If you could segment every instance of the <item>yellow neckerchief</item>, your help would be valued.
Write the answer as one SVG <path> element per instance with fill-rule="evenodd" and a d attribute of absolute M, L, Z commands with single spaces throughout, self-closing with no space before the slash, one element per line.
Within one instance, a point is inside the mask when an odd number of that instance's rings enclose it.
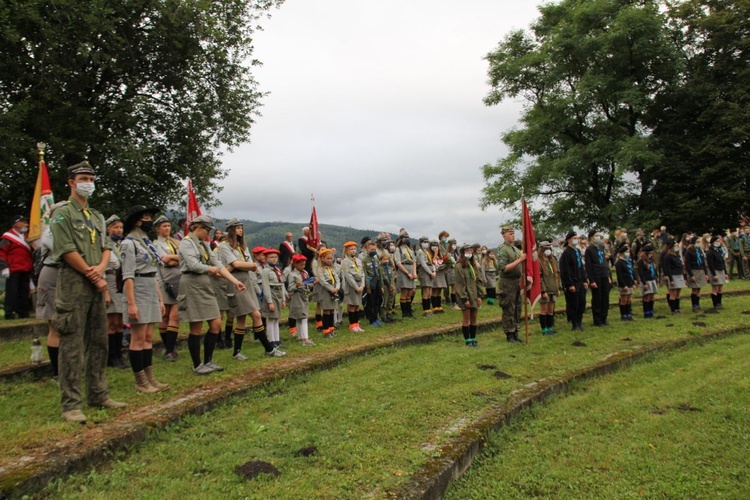
<path fill-rule="evenodd" d="M 209 263 L 210 261 L 210 257 L 204 246 L 199 242 L 196 239 L 196 244 L 199 248 L 202 255 L 206 262 L 204 263 Z M 186 235 L 184 239 L 190 239 L 191 241 L 195 238 L 193 238 L 192 239 L 190 235 Z"/>
<path fill-rule="evenodd" d="M 165 240 L 172 254 L 177 254 L 177 250 L 176 248 L 171 241 L 171 238 L 168 236 Z"/>
<path fill-rule="evenodd" d="M 423 250 L 426 255 L 428 259 L 428 263 L 431 265 L 434 265 L 433 258 L 431 252 L 428 250 Z"/>
<path fill-rule="evenodd" d="M 402 248 L 406 250 L 406 252 L 408 260 L 412 260 L 412 257 L 410 253 L 408 245 L 403 245 Z"/>
<path fill-rule="evenodd" d="M 239 243 L 235 249 L 234 247 L 234 250 L 239 252 L 242 260 L 244 261 L 242 262 L 247 262 L 247 259 L 245 255 L 244 250 L 243 248 L 239 246 Z M 230 247 L 231 249 L 231 245 L 230 243 Z"/>
<path fill-rule="evenodd" d="M 476 275 L 472 264 L 469 261 L 469 269 L 471 277 L 471 278 L 475 280 L 476 279 Z"/>
<path fill-rule="evenodd" d="M 360 271 L 356 261 L 356 257 L 352 256 L 350 258 L 354 266 L 355 271 L 358 275 L 360 272 Z"/>
<path fill-rule="evenodd" d="M 324 269 L 326 270 L 330 277 L 331 283 L 332 285 L 335 284 L 335 280 L 334 275 L 331 268 L 332 268 L 332 266 L 324 265 Z"/>
<path fill-rule="evenodd" d="M 84 219 L 86 223 L 87 228 L 90 234 L 91 245 L 93 249 L 96 239 L 96 233 L 95 229 L 91 220 L 91 215 L 87 207 L 81 209 L 84 215 Z"/>

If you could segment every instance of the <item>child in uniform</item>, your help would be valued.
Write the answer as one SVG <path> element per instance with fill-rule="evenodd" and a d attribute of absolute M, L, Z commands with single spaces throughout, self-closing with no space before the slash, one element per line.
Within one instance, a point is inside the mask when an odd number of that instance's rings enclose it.
<path fill-rule="evenodd" d="M 462 312 L 462 332 L 467 346 L 477 348 L 478 344 L 476 337 L 477 333 L 477 315 L 478 309 L 481 305 L 481 301 L 485 294 L 485 290 L 478 271 L 473 264 L 473 254 L 472 247 L 468 245 L 464 245 L 461 249 L 460 257 L 454 270 L 456 293 L 459 306 Z"/>
<path fill-rule="evenodd" d="M 347 308 L 349 320 L 349 330 L 353 332 L 365 332 L 359 325 L 359 309 L 362 304 L 362 293 L 365 287 L 365 273 L 360 259 L 356 257 L 357 249 L 357 243 L 350 241 L 344 244 L 345 252 L 345 257 L 342 262 L 341 267 L 341 280 L 343 284 L 344 298 Z"/>
<path fill-rule="evenodd" d="M 423 316 L 427 317 L 433 315 L 431 302 L 433 281 L 436 277 L 436 270 L 433 261 L 432 253 L 429 247 L 429 238 L 425 236 L 419 238 L 420 247 L 417 251 L 417 260 L 418 274 L 421 288 L 422 300 Z"/>
<path fill-rule="evenodd" d="M 267 319 L 267 324 L 266 328 L 270 344 L 276 349 L 283 347 L 280 339 L 279 320 L 281 316 L 281 311 L 286 305 L 285 299 L 286 292 L 282 278 L 282 272 L 278 264 L 279 256 L 280 252 L 277 249 L 269 248 L 263 251 L 266 261 L 266 266 L 261 273 L 262 277 L 262 294 L 264 299 L 262 303 L 262 308 L 263 314 Z"/>
<path fill-rule="evenodd" d="M 552 241 L 544 240 L 539 243 L 540 254 L 538 256 L 540 272 L 541 295 L 540 302 L 540 324 L 543 335 L 554 335 L 554 320 L 556 297 L 558 296 L 561 285 L 557 260 L 552 251 Z"/>
<path fill-rule="evenodd" d="M 309 339 L 308 326 L 309 299 L 312 289 L 314 278 L 311 278 L 305 269 L 307 258 L 303 255 L 295 253 L 292 257 L 292 269 L 289 274 L 287 291 L 290 297 L 290 308 L 289 317 L 296 319 L 297 331 L 297 338 L 302 346 L 313 346 L 316 344 Z"/>
<path fill-rule="evenodd" d="M 622 321 L 632 321 L 632 306 L 631 304 L 633 289 L 637 284 L 635 280 L 633 266 L 630 257 L 629 243 L 624 242 L 618 247 L 617 254 L 617 259 L 615 267 L 620 296 L 619 302 Z"/>

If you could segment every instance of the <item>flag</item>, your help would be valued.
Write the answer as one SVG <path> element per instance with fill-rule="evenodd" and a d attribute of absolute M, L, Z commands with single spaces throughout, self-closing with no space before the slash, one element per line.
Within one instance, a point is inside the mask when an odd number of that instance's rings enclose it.
<path fill-rule="evenodd" d="M 45 161 L 40 157 L 38 175 L 32 201 L 31 208 L 29 229 L 26 240 L 30 242 L 40 239 L 49 224 L 50 210 L 54 202 L 51 186 Z"/>
<path fill-rule="evenodd" d="M 183 229 L 185 235 L 187 235 L 190 222 L 201 214 L 201 211 L 192 185 L 192 181 L 188 178 L 188 190 L 187 207 L 185 221 L 185 225 Z"/>
<path fill-rule="evenodd" d="M 311 215 L 310 219 L 308 237 L 307 246 L 313 250 L 317 249 L 320 243 L 320 237 L 319 228 L 316 211 L 314 204 L 314 197 L 313 202 Z"/>
<path fill-rule="evenodd" d="M 524 270 L 525 285 L 524 288 L 526 296 L 532 309 L 540 299 L 541 295 L 540 273 L 537 250 L 537 246 L 532 224 L 527 205 L 524 198 L 522 200 L 523 234 L 523 247 L 526 254 Z"/>

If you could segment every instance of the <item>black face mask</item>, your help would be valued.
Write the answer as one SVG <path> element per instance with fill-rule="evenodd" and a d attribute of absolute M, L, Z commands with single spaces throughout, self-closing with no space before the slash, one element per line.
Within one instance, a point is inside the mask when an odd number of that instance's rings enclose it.
<path fill-rule="evenodd" d="M 146 233 L 150 232 L 153 227 L 153 222 L 151 221 L 142 221 L 141 224 L 140 229 Z"/>

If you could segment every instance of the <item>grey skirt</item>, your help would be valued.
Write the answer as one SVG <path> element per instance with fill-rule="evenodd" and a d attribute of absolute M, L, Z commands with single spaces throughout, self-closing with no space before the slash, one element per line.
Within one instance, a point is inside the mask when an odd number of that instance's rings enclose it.
<path fill-rule="evenodd" d="M 158 284 L 155 277 L 140 277 L 136 276 L 133 280 L 134 284 L 134 292 L 136 305 L 138 309 L 138 319 L 136 320 L 129 317 L 127 311 L 127 299 L 124 300 L 124 304 L 123 320 L 125 324 L 149 324 L 161 322 L 161 317 L 159 301 L 157 289 Z M 122 294 L 124 298 L 126 294 Z"/>
<path fill-rule="evenodd" d="M 416 287 L 415 281 L 412 279 L 410 279 L 408 275 L 399 270 L 397 276 L 397 289 L 415 289 Z"/>
<path fill-rule="evenodd" d="M 656 281 L 657 280 L 650 280 L 645 282 L 643 286 L 642 291 L 643 295 L 656 294 L 658 293 L 658 285 Z"/>
<path fill-rule="evenodd" d="M 436 271 L 436 276 L 433 280 L 432 287 L 438 289 L 442 289 L 447 287 L 446 269 Z"/>
<path fill-rule="evenodd" d="M 356 288 L 353 288 L 348 285 L 344 295 L 344 301 L 346 305 L 351 306 L 362 306 L 363 303 L 362 298 L 362 292 L 357 292 Z"/>
<path fill-rule="evenodd" d="M 289 305 L 289 318 L 300 320 L 308 317 L 309 313 L 309 309 L 308 292 L 304 289 L 291 294 Z"/>
<path fill-rule="evenodd" d="M 540 304 L 553 303 L 557 302 L 556 301 L 557 293 L 549 293 L 548 291 L 546 299 L 543 295 L 540 295 Z"/>
<path fill-rule="evenodd" d="M 632 295 L 633 293 L 634 287 L 632 286 L 627 288 L 629 289 L 626 291 L 624 287 L 618 287 L 618 291 L 620 295 L 625 296 Z"/>
<path fill-rule="evenodd" d="M 706 273 L 702 270 L 695 270 L 697 271 L 692 271 L 692 275 L 695 279 L 695 281 L 689 280 L 687 285 L 692 289 L 698 289 L 706 286 L 707 282 Z"/>
<path fill-rule="evenodd" d="M 448 268 L 444 270 L 445 274 L 446 284 L 448 286 L 453 286 L 455 283 L 455 278 L 453 268 Z"/>
<path fill-rule="evenodd" d="M 283 293 L 280 287 L 271 287 L 272 301 L 274 305 L 274 311 L 270 311 L 269 307 L 268 298 L 264 297 L 260 310 L 263 317 L 269 319 L 281 319 L 282 300 L 283 301 L 281 294 Z"/>
<path fill-rule="evenodd" d="M 725 271 L 715 271 L 715 275 L 711 280 L 711 285 L 713 286 L 717 286 L 726 284 L 727 280 L 726 279 L 726 275 Z M 40 281 L 41 283 L 41 279 L 40 277 Z"/>
<path fill-rule="evenodd" d="M 418 273 L 420 284 L 421 287 L 432 288 L 433 286 L 433 279 L 430 274 L 428 274 L 425 270 L 420 267 Z"/>
<path fill-rule="evenodd" d="M 223 277 L 221 278 L 210 276 L 211 281 L 215 296 L 220 311 L 225 311 L 229 310 L 229 305 L 226 290 L 226 285 L 228 282 Z"/>
<path fill-rule="evenodd" d="M 485 271 L 485 277 L 487 281 L 486 285 L 484 285 L 488 288 L 497 288 L 497 276 L 496 272 L 493 272 Z"/>
<path fill-rule="evenodd" d="M 178 303 L 176 297 L 179 296 L 179 286 L 181 275 L 179 267 L 162 267 L 162 275 L 164 279 L 164 283 L 162 283 L 162 297 L 165 305 L 170 305 Z M 174 298 L 170 296 L 166 289 L 166 284 L 170 284 L 170 285 L 175 296 Z"/>
<path fill-rule="evenodd" d="M 180 283 L 180 294 L 178 298 L 179 321 L 184 322 L 194 322 L 209 321 L 220 317 L 221 313 L 215 295 L 211 277 L 207 274 L 183 274 Z"/>
<path fill-rule="evenodd" d="M 243 316 L 260 310 L 260 306 L 253 285 L 254 280 L 247 271 L 243 272 L 237 272 L 233 273 L 234 277 L 243 283 L 247 289 L 241 292 L 237 291 L 234 284 L 227 282 L 227 288 L 226 288 L 229 310 L 233 317 Z M 234 292 L 230 295 L 230 290 Z"/>
<path fill-rule="evenodd" d="M 680 274 L 681 275 L 676 275 L 670 276 L 669 289 L 673 290 L 685 288 L 686 285 L 684 276 Z"/>
<path fill-rule="evenodd" d="M 55 310 L 56 283 L 57 281 L 58 268 L 49 266 L 43 266 L 39 276 L 37 287 L 37 298 L 35 315 L 37 319 L 51 320 Z"/>
<path fill-rule="evenodd" d="M 324 288 L 318 284 L 316 284 L 317 292 L 315 293 L 316 299 L 321 309 L 328 310 L 332 310 L 338 307 L 339 302 L 338 295 L 332 294 Z"/>
<path fill-rule="evenodd" d="M 114 273 L 106 273 L 106 279 L 111 300 L 111 302 L 107 308 L 107 314 L 122 314 L 125 312 L 124 307 L 124 297 L 122 293 L 118 293 L 116 287 L 116 277 Z"/>

